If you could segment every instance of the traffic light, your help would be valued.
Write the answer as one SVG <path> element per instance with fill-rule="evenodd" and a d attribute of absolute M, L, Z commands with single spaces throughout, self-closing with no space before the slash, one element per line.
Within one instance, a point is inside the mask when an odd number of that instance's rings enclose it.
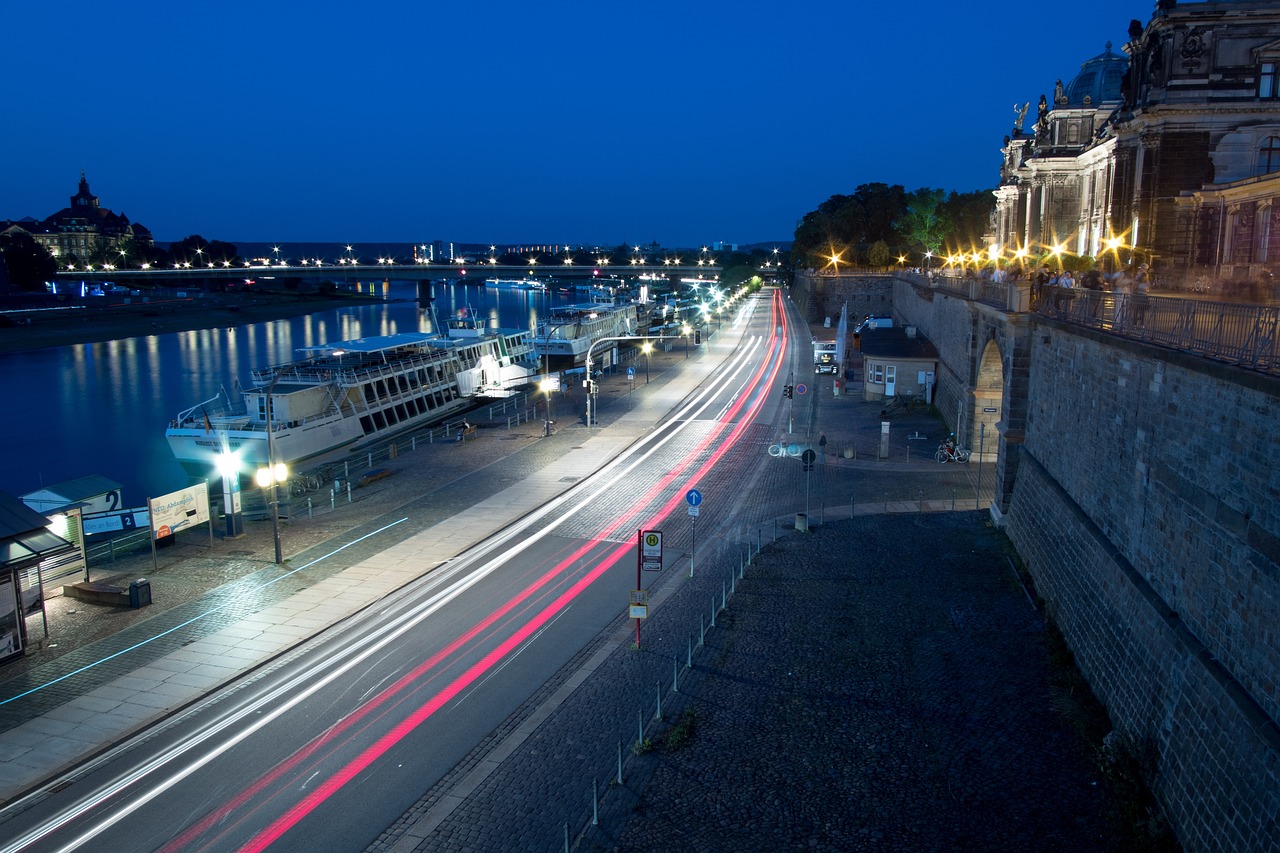
<path fill-rule="evenodd" d="M 792 385 L 784 385 L 784 397 L 789 399 L 793 398 L 794 388 Z"/>
<path fill-rule="evenodd" d="M 701 329 L 697 327 L 694 331 L 694 345 L 701 345 Z"/>

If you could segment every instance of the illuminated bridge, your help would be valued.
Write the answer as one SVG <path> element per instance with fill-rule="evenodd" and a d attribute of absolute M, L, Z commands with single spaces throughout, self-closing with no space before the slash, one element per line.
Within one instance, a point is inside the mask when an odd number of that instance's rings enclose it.
<path fill-rule="evenodd" d="M 153 286 L 171 286 L 185 282 L 254 280 L 272 278 L 294 278 L 323 281 L 362 281 L 389 279 L 474 281 L 477 285 L 489 278 L 585 279 L 596 278 L 660 278 L 670 280 L 686 278 L 715 278 L 721 271 L 720 265 L 704 264 L 646 263 L 533 265 L 521 264 L 394 263 L 342 264 L 306 262 L 296 263 L 233 265 L 210 264 L 206 267 L 191 266 L 143 269 L 116 267 L 69 268 L 57 271 L 56 276 L 61 281 L 109 281 L 119 284 L 149 284 Z"/>

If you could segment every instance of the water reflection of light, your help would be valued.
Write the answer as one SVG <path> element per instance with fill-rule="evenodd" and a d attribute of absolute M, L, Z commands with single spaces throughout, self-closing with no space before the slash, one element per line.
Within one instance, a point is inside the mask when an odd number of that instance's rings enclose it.
<path fill-rule="evenodd" d="M 25 450 L 11 455 L 0 475 L 0 489 L 19 495 L 47 485 L 98 473 L 122 484 L 129 505 L 141 505 L 147 498 L 185 487 L 190 480 L 173 459 L 163 436 L 166 425 L 181 411 L 218 395 L 222 387 L 234 393 L 235 383 L 248 384 L 249 371 L 293 360 L 295 348 L 377 334 L 432 330 L 434 320 L 415 299 L 417 279 L 377 286 L 397 301 L 331 309 L 307 317 L 205 330 L 146 335 L 112 342 L 0 355 L 0 369 L 6 377 L 6 390 L 34 415 L 27 418 L 12 412 L 0 417 L 0 443 Z M 528 328 L 548 311 L 550 304 L 566 304 L 574 299 L 511 291 L 496 299 L 482 287 L 435 284 L 435 314 L 442 322 L 463 307 L 506 328 Z"/>

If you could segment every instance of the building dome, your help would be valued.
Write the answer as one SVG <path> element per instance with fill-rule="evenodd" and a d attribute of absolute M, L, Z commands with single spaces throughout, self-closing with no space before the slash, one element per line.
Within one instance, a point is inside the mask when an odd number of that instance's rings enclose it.
<path fill-rule="evenodd" d="M 1082 63 L 1080 72 L 1066 88 L 1067 107 L 1078 108 L 1089 106 L 1096 106 L 1104 102 L 1115 102 L 1121 100 L 1121 92 L 1122 80 L 1128 65 L 1127 57 L 1112 52 L 1111 43 L 1107 42 L 1105 52 Z"/>

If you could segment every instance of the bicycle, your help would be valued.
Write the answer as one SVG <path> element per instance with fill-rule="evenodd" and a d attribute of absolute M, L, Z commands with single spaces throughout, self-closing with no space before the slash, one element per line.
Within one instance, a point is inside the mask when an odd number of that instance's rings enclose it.
<path fill-rule="evenodd" d="M 957 446 L 953 440 L 949 439 L 939 445 L 934 457 L 936 462 L 943 463 L 950 461 L 966 463 L 970 460 L 971 450 Z"/>

